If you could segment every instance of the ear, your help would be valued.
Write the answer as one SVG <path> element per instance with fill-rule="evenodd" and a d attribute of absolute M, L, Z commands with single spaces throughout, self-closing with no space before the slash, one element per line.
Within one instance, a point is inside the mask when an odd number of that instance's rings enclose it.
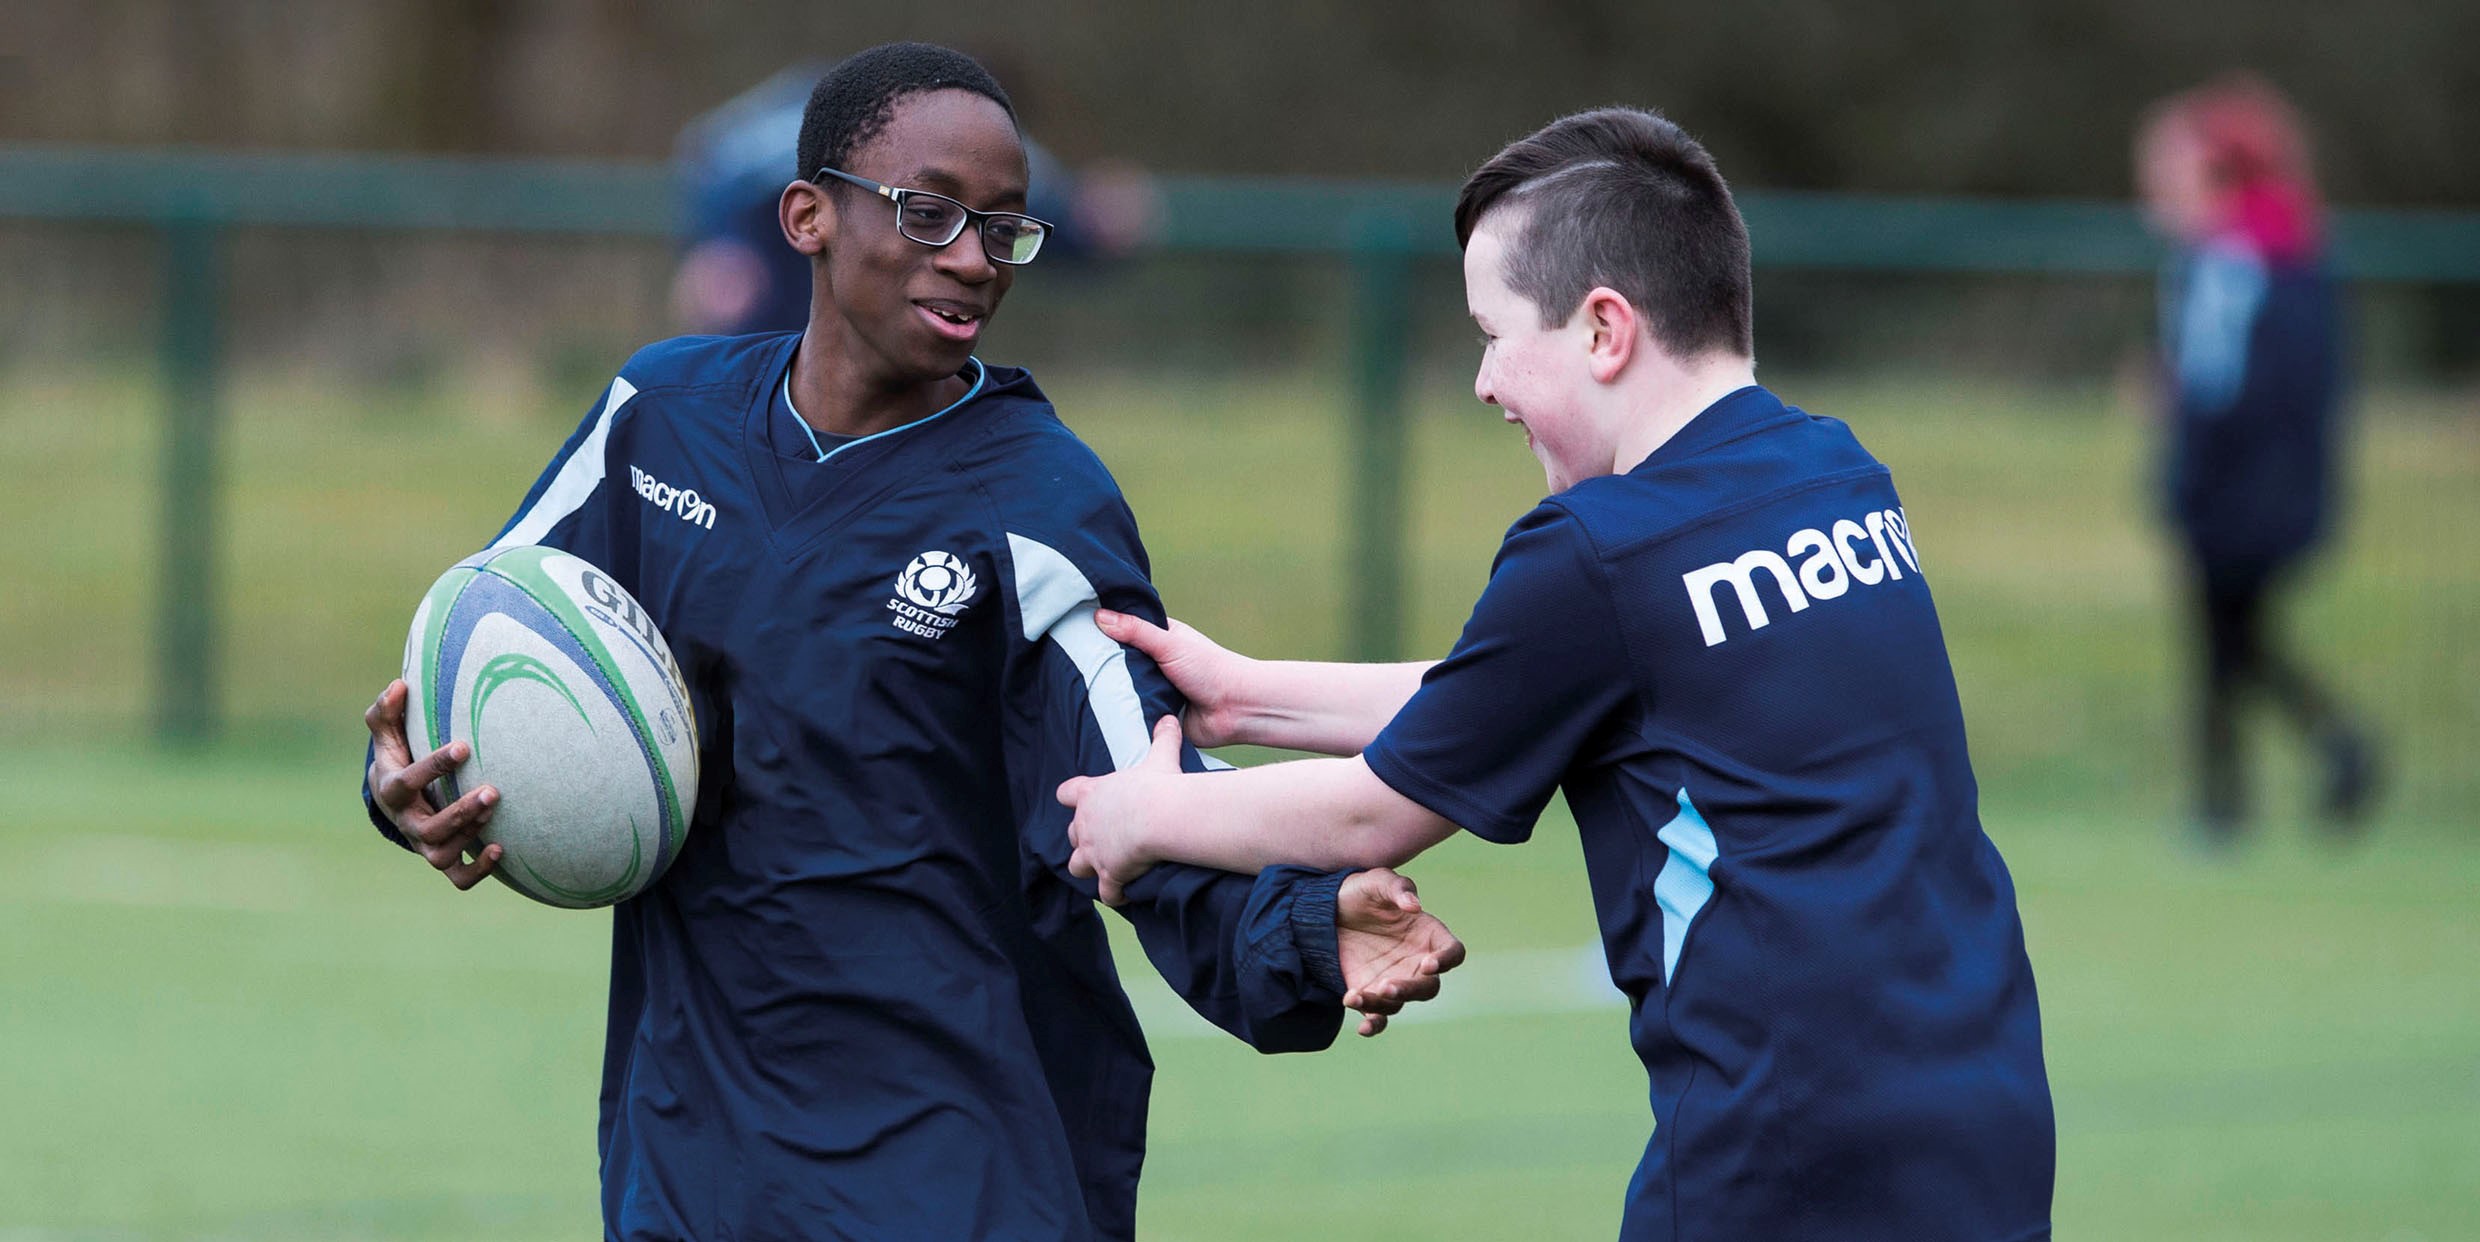
<path fill-rule="evenodd" d="M 795 250 L 813 258 L 825 253 L 832 239 L 836 221 L 833 201 L 824 188 L 808 181 L 794 181 L 786 185 L 779 198 L 779 225 L 787 241 Z"/>
<path fill-rule="evenodd" d="M 1597 286 L 1586 293 L 1578 312 L 1588 333 L 1589 369 L 1596 383 L 1609 384 L 1624 371 L 1642 342 L 1643 324 L 1636 310 L 1626 297 L 1607 287 Z"/>

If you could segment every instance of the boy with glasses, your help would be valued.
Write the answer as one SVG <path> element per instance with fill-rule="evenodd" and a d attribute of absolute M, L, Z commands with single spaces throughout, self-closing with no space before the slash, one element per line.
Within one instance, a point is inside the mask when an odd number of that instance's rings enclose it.
<path fill-rule="evenodd" d="M 695 697 L 703 760 L 694 827 L 667 875 L 616 911 L 600 1138 L 605 1230 L 610 1238 L 1130 1238 L 1151 1066 L 1085 883 L 1070 880 L 1064 813 L 1048 795 L 1068 775 L 1109 771 L 1147 753 L 1147 720 L 1177 710 L 1167 682 L 1095 628 L 1096 607 L 1160 616 L 1133 521 L 1103 466 L 1060 423 L 1025 371 L 983 364 L 972 351 L 1020 266 L 1038 256 L 1049 226 L 1025 214 L 1026 161 L 1006 94 L 976 63 L 946 49 L 906 43 L 857 54 L 818 84 L 803 124 L 797 180 L 780 197 L 783 232 L 814 264 L 805 332 L 664 341 L 631 358 L 497 539 L 555 546 L 600 565 L 639 599 L 666 636 Z M 1428 997 L 1462 950 L 1390 871 L 1278 869 L 1256 878 L 1182 867 L 1127 890 L 1124 908 L 1158 971 L 1203 1014 L 1266 1052 L 1324 1048 L 1350 1004 L 1373 1035 L 1404 1001 Z M 498 795 L 486 785 L 435 809 L 421 791 L 467 756 L 461 744 L 421 757 L 408 752 L 398 682 L 367 713 L 374 744 L 364 792 L 377 826 L 468 889 L 500 858 L 477 838 Z M 644 500 L 644 480 L 697 494 L 712 520 L 686 521 Z"/>
<path fill-rule="evenodd" d="M 1497 843 L 1525 841 L 1555 788 L 1575 812 L 1612 979 L 1631 1000 L 1630 1037 L 1647 1071 L 1656 1126 L 1626 1197 L 1622 1238 L 2018 1242 L 2048 1237 L 2055 1143 L 2032 978 L 2008 872 L 1980 825 L 1959 704 L 1919 553 L 1889 475 L 1841 423 L 1791 408 L 1753 381 L 1748 238 L 1727 188 L 1704 149 L 1658 115 L 1614 108 L 1567 118 L 1505 148 L 1467 180 L 1455 214 L 1470 309 L 1486 339 L 1475 394 L 1521 428 L 1554 493 L 1512 527 L 1462 638 L 1437 665 L 1292 664 L 1244 660 L 1186 629 L 1105 616 L 1104 632 L 1152 654 L 1187 696 L 1199 744 L 1250 743 L 1338 754 L 1197 780 L 1177 772 L 1178 721 L 1159 725 L 1154 756 L 1115 775 L 1066 782 L 1079 871 L 1100 874 L 1106 901 L 1163 859 L 1246 870 L 1280 861 L 1329 866 L 1399 864 L 1460 829 Z"/>

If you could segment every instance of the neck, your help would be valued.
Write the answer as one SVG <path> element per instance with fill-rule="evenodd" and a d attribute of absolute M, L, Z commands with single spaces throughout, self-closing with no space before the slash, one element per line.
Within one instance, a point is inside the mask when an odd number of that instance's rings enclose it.
<path fill-rule="evenodd" d="M 1624 429 L 1615 442 L 1613 473 L 1627 473 L 1650 456 L 1704 410 L 1732 392 L 1755 383 L 1753 358 L 1716 352 L 1683 361 L 1653 356 L 1654 365 L 1630 371 L 1630 382 L 1612 388 L 1611 395 L 1624 403 L 1619 413 Z"/>
<path fill-rule="evenodd" d="M 823 321 L 815 313 L 795 353 L 790 380 L 795 410 L 817 432 L 848 437 L 867 436 L 925 418 L 960 399 L 968 389 L 965 380 L 953 375 L 930 381 L 889 375 L 881 365 L 873 367 L 866 351 L 850 348 L 859 343 L 836 331 L 839 321 Z"/>

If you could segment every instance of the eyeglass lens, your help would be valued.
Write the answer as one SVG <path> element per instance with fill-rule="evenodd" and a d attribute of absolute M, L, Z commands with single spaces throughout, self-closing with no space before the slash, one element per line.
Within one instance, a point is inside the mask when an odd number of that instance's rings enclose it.
<path fill-rule="evenodd" d="M 921 192 L 906 194 L 898 212 L 904 236 L 924 244 L 941 247 L 952 243 L 969 222 L 966 208 L 951 200 Z M 998 262 L 1014 264 L 1029 262 L 1040 249 L 1046 230 L 1031 218 L 1011 213 L 986 214 L 981 221 L 981 240 L 987 256 Z"/>

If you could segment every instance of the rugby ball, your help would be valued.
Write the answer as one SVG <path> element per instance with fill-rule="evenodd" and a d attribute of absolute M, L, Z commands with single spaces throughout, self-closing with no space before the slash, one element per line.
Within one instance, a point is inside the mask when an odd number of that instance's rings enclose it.
<path fill-rule="evenodd" d="M 568 909 L 604 906 L 635 896 L 658 878 L 681 848 L 696 800 L 697 736 L 690 699 L 669 647 L 640 604 L 606 573 L 581 558 L 543 546 L 515 546 L 485 551 L 454 565 L 432 585 L 417 608 L 404 652 L 407 739 L 417 756 L 460 739 L 471 745 L 471 758 L 431 792 L 439 806 L 484 783 L 496 787 L 501 799 L 480 840 L 504 848 L 493 875 L 533 900 Z"/>

